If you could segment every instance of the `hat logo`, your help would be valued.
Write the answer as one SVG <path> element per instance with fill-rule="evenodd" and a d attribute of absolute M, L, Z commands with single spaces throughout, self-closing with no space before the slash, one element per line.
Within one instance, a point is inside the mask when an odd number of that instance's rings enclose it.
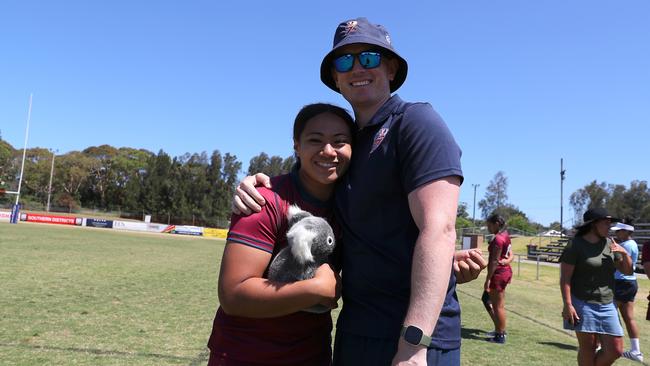
<path fill-rule="evenodd" d="M 385 37 L 385 38 L 388 44 L 391 44 L 391 40 L 389 35 L 387 33 Z"/>
<path fill-rule="evenodd" d="M 350 34 L 351 32 L 355 32 L 358 25 L 358 22 L 355 20 L 351 20 L 346 23 L 344 30 L 344 36 L 346 36 Z"/>

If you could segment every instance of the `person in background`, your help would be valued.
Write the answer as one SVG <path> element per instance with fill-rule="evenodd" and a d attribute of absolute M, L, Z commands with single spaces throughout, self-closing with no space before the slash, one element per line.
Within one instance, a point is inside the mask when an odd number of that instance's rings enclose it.
<path fill-rule="evenodd" d="M 639 340 L 639 329 L 634 318 L 634 300 L 638 290 L 638 286 L 635 274 L 626 275 L 617 270 L 615 273 L 615 289 L 614 298 L 624 322 L 630 339 L 631 349 L 622 353 L 624 357 L 634 361 L 643 362 L 643 355 L 640 349 Z M 629 220 L 617 223 L 611 229 L 615 234 L 617 242 L 625 249 L 630 256 L 634 268 L 637 261 L 639 253 L 638 244 L 631 238 L 634 228 Z"/>
<path fill-rule="evenodd" d="M 428 103 L 407 103 L 393 93 L 404 83 L 409 65 L 393 47 L 391 37 L 383 26 L 371 23 L 364 17 L 341 22 L 335 30 L 333 48 L 325 56 L 321 64 L 321 81 L 349 102 L 354 112 L 356 125 L 355 148 L 351 164 L 352 169 L 338 185 L 335 197 L 337 218 L 343 229 L 342 277 L 343 281 L 343 306 L 338 319 L 333 361 L 334 365 L 460 365 L 460 307 L 457 299 L 454 257 L 455 241 L 455 220 L 460 188 L 463 178 L 460 163 L 461 151 L 446 125 Z M 465 257 L 477 263 L 485 262 L 472 251 Z M 235 197 L 236 205 L 254 200 L 243 197 Z M 255 194 L 252 184 L 249 190 L 238 188 L 238 193 Z M 472 269 L 476 275 L 485 266 L 479 264 Z"/>
<path fill-rule="evenodd" d="M 233 215 L 222 259 L 218 285 L 219 305 L 208 344 L 211 351 L 208 366 L 310 365 L 329 366 L 331 362 L 331 340 L 332 320 L 329 311 L 317 314 L 300 310 L 319 304 L 332 308 L 336 306 L 339 295 L 339 276 L 328 264 L 320 265 L 313 278 L 291 283 L 278 283 L 267 280 L 268 267 L 274 256 L 287 245 L 288 212 L 290 205 L 297 205 L 304 210 L 327 219 L 337 233 L 332 198 L 336 181 L 347 171 L 350 163 L 353 125 L 352 117 L 342 108 L 327 104 L 318 103 L 305 106 L 296 116 L 293 131 L 294 149 L 297 161 L 291 173 L 273 178 L 273 189 L 261 188 L 260 192 L 268 202 L 260 213 L 247 216 Z"/>
<path fill-rule="evenodd" d="M 560 288 L 564 305 L 562 313 L 565 329 L 574 330 L 578 341 L 578 366 L 612 365 L 623 353 L 623 332 L 614 301 L 614 271 L 618 270 L 628 275 L 633 273 L 633 264 L 625 249 L 608 236 L 611 224 L 618 221 L 601 208 L 588 209 L 583 216 L 583 224 L 577 227 L 576 235 L 566 246 L 560 258 Z M 602 348 L 597 351 L 598 343 Z"/>
<path fill-rule="evenodd" d="M 484 284 L 484 291 L 488 293 L 491 306 L 487 306 L 484 300 L 484 304 L 494 324 L 494 329 L 493 333 L 487 333 L 491 337 L 486 340 L 494 343 L 503 344 L 506 340 L 505 289 L 510 282 L 512 277 L 512 270 L 509 263 L 512 259 L 510 236 L 506 229 L 505 219 L 501 216 L 497 214 L 493 214 L 486 219 L 488 231 L 495 236 L 490 242 L 488 247 L 489 255 L 486 280 Z"/>

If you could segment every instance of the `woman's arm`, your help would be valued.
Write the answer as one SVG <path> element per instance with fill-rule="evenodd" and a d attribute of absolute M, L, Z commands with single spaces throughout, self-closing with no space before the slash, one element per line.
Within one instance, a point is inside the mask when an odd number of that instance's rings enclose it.
<path fill-rule="evenodd" d="M 501 256 L 501 245 L 493 245 L 492 249 L 490 250 L 488 262 L 488 270 L 485 281 L 484 286 L 484 291 L 489 291 L 489 287 L 491 278 L 495 271 L 498 266 L 499 257 Z"/>
<path fill-rule="evenodd" d="M 563 304 L 564 304 L 562 314 L 563 318 L 570 323 L 575 325 L 580 319 L 572 304 L 571 295 L 571 280 L 575 267 L 574 265 L 569 264 L 562 262 L 560 266 L 561 270 L 560 279 L 560 287 L 562 296 Z"/>
<path fill-rule="evenodd" d="M 275 283 L 261 277 L 271 259 L 271 254 L 239 243 L 228 242 L 224 251 L 219 278 L 218 291 L 220 304 L 225 313 L 230 315 L 254 318 L 264 318 L 277 317 L 293 313 L 317 304 L 321 304 L 334 308 L 339 296 L 338 286 L 339 278 L 327 263 L 318 268 L 314 278 L 287 284 Z"/>
<path fill-rule="evenodd" d="M 513 249 L 510 249 L 507 254 L 507 257 L 503 259 L 499 259 L 498 264 L 502 265 L 506 265 L 511 263 L 512 262 L 514 258 L 514 254 L 512 250 Z"/>

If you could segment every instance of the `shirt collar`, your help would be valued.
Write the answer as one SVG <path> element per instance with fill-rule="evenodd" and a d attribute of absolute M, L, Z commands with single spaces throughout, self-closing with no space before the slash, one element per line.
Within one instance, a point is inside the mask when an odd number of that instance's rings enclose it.
<path fill-rule="evenodd" d="M 386 120 L 390 115 L 394 113 L 397 108 L 403 103 L 404 103 L 402 99 L 396 94 L 394 94 L 384 103 L 370 120 L 366 126 L 371 126 L 379 124 Z"/>

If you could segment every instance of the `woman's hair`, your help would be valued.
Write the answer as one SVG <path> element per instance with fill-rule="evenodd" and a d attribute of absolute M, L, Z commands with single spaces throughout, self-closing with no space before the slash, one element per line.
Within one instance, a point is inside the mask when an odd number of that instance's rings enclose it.
<path fill-rule="evenodd" d="M 299 112 L 294 120 L 293 131 L 293 139 L 298 142 L 302 133 L 308 121 L 315 116 L 325 113 L 331 113 L 343 119 L 350 130 L 351 136 L 354 136 L 355 125 L 352 117 L 345 109 L 331 104 L 323 103 L 312 103 L 304 106 Z"/>
<path fill-rule="evenodd" d="M 495 213 L 491 215 L 485 220 L 488 222 L 497 224 L 499 228 L 499 230 L 503 229 L 505 225 L 505 219 L 500 215 Z"/>
<path fill-rule="evenodd" d="M 595 222 L 591 222 L 591 223 L 585 225 L 585 224 L 582 225 L 577 227 L 576 230 L 575 237 L 583 236 L 588 233 L 591 229 L 594 223 Z"/>

